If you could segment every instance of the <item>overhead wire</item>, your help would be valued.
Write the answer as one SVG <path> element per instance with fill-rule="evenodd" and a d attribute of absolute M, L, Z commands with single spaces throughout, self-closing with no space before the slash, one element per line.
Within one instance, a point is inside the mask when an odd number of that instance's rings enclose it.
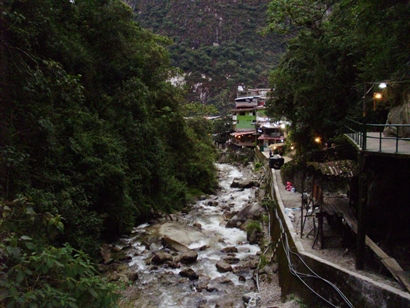
<path fill-rule="evenodd" d="M 282 246 L 284 250 L 287 259 L 288 265 L 289 270 L 291 274 L 299 279 L 308 289 L 318 297 L 328 304 L 329 306 L 334 307 L 338 307 L 321 295 L 312 288 L 302 277 L 307 278 L 313 278 L 321 280 L 333 288 L 343 300 L 349 308 L 353 308 L 354 306 L 350 301 L 343 293 L 339 288 L 331 282 L 317 274 L 314 270 L 310 268 L 299 254 L 291 250 L 289 244 L 287 235 L 283 227 L 283 224 L 278 214 L 277 213 L 277 209 L 275 209 L 275 214 L 280 226 L 281 236 L 284 235 L 284 239 L 282 242 Z M 297 271 L 292 263 L 291 254 L 296 255 L 304 265 L 312 274 L 308 274 Z"/>

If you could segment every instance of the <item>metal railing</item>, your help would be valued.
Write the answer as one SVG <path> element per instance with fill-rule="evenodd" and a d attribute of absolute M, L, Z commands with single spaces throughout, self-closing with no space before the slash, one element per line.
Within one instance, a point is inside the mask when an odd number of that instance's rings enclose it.
<path fill-rule="evenodd" d="M 383 152 L 383 145 L 394 148 L 394 153 L 396 154 L 400 152 L 400 144 L 403 148 L 404 143 L 406 146 L 410 145 L 410 138 L 403 137 L 399 137 L 399 131 L 405 128 L 410 128 L 410 124 L 372 124 L 359 122 L 352 119 L 348 119 L 348 124 L 346 125 L 347 131 L 347 135 L 358 145 L 361 150 L 366 151 L 374 151 Z M 383 132 L 386 127 L 391 127 L 393 132 L 394 136 L 384 136 Z M 369 147 L 368 143 L 372 143 L 372 147 Z M 375 144 L 372 140 L 378 140 Z"/>

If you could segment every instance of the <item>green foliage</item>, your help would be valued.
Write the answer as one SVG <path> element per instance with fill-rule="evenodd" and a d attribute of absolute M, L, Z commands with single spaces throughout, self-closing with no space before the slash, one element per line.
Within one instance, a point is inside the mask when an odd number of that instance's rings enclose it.
<path fill-rule="evenodd" d="M 131 0 L 137 10 L 136 19 L 143 26 L 151 29 L 156 33 L 166 34 L 174 41 L 169 47 L 172 64 L 182 69 L 186 74 L 189 101 L 200 101 L 216 106 L 220 112 L 228 112 L 232 106 L 232 101 L 236 94 L 237 85 L 243 83 L 251 87 L 266 87 L 269 71 L 278 61 L 278 54 L 283 51 L 281 36 L 270 33 L 260 34 L 265 24 L 268 0 L 239 2 L 203 1 L 139 1 Z"/>
<path fill-rule="evenodd" d="M 197 102 L 193 102 L 195 103 L 188 103 L 183 105 L 182 110 L 183 115 L 187 117 L 209 116 L 216 115 L 218 114 L 218 111 L 215 106 L 211 105 L 205 105 L 201 103 Z"/>
<path fill-rule="evenodd" d="M 246 228 L 246 230 L 248 234 L 249 234 L 256 230 L 258 232 L 262 232 L 262 227 L 260 222 L 255 220 L 251 220 L 247 223 Z"/>
<path fill-rule="evenodd" d="M 410 16 L 408 3 L 397 1 L 390 2 L 358 1 L 329 1 L 325 0 L 317 1 L 294 0 L 290 1 L 275 0 L 270 2 L 269 19 L 269 28 L 277 32 L 292 31 L 294 36 L 289 42 L 287 50 L 277 67 L 272 72 L 270 79 L 276 95 L 269 104 L 269 114 L 278 118 L 284 116 L 292 122 L 292 137 L 298 153 L 305 153 L 317 147 L 313 142 L 314 136 L 321 136 L 323 140 L 327 140 L 341 132 L 346 116 L 360 116 L 364 82 L 390 79 L 397 80 L 408 79 L 409 38 L 406 34 L 410 30 L 408 20 Z M 396 91 L 402 92 L 403 88 Z"/>
<path fill-rule="evenodd" d="M 254 166 L 255 171 L 261 170 L 259 169 L 263 166 L 262 163 L 258 162 L 256 162 Z"/>
<path fill-rule="evenodd" d="M 118 298 L 116 287 L 99 277 L 89 257 L 84 253 L 74 249 L 67 244 L 60 248 L 47 245 L 47 242 L 54 240 L 56 236 L 64 231 L 61 215 L 54 215 L 43 208 L 35 208 L 35 204 L 22 197 L 11 202 L 0 202 L 0 274 L 0 284 L 1 288 L 0 297 L 0 303 L 5 303 L 9 307 L 82 307 L 86 305 L 92 307 L 110 307 L 114 305 Z"/>
<path fill-rule="evenodd" d="M 224 116 L 220 118 L 213 121 L 213 123 L 212 132 L 214 136 L 214 140 L 219 143 L 225 143 L 230 137 L 230 133 L 233 131 L 232 116 L 227 115 L 229 116 Z"/>
<path fill-rule="evenodd" d="M 136 220 L 142 220 L 156 211 L 169 211 L 184 205 L 187 187 L 210 190 L 214 186 L 213 157 L 209 142 L 203 135 L 209 134 L 205 130 L 195 131 L 185 123 L 181 113 L 182 93 L 166 81 L 171 70 L 166 49 L 167 40 L 140 28 L 132 20 L 132 11 L 119 0 L 104 1 L 68 1 L 63 7 L 52 1 L 40 1 L 36 5 L 11 1 L 4 8 L 7 13 L 4 22 L 9 25 L 3 49 L 12 47 L 25 52 L 7 53 L 0 67 L 4 70 L 2 89 L 6 95 L 2 97 L 5 112 L 1 114 L 1 124 L 8 128 L 1 131 L 6 144 L 1 149 L 1 195 L 8 199 L 20 192 L 29 197 L 37 204 L 43 204 L 62 217 L 66 226 L 65 232 L 59 237 L 59 242 L 69 241 L 76 248 L 94 251 L 99 237 L 112 238 L 131 229 Z M 32 23 L 23 23 L 23 19 L 30 19 Z"/>
<path fill-rule="evenodd" d="M 293 182 L 294 180 L 294 176 L 303 168 L 297 160 L 293 160 L 288 162 L 281 167 L 281 175 L 284 182 L 289 181 Z"/>
<path fill-rule="evenodd" d="M 82 0 L 59 2 L 48 0 L 23 1 L 12 0 L 1 2 L 0 37 L 0 193 L 2 221 L 0 227 L 3 259 L 9 260 L 2 273 L 9 276 L 7 301 L 17 306 L 28 306 L 31 300 L 54 306 L 93 306 L 106 307 L 113 298 L 110 286 L 98 279 L 81 250 L 96 258 L 101 240 L 111 240 L 131 230 L 136 222 L 145 220 L 156 212 L 169 212 L 185 206 L 188 191 L 210 192 L 216 187 L 214 153 L 209 136 L 210 128 L 205 122 L 194 120 L 188 123 L 184 120 L 180 106 L 184 103 L 182 92 L 167 81 L 172 72 L 166 48 L 170 41 L 141 28 L 134 22 L 131 9 L 120 0 Z M 21 279 L 20 267 L 32 271 Z M 73 264 L 76 273 L 67 272 L 69 264 Z M 46 262 L 43 272 L 36 272 L 36 265 L 40 267 Z M 78 282 L 78 293 L 73 285 Z"/>
<path fill-rule="evenodd" d="M 100 278 L 87 255 L 74 249 L 67 245 L 62 248 L 48 247 L 40 252 L 26 253 L 15 259 L 16 252 L 13 247 L 1 244 L 2 258 L 8 259 L 6 274 L 1 278 L 0 283 L 5 290 L 0 299 L 10 307 L 105 307 L 112 307 L 118 299 L 116 292 L 116 287 Z"/>
<path fill-rule="evenodd" d="M 261 254 L 259 260 L 259 268 L 262 269 L 267 265 L 269 264 L 268 259 L 266 256 L 267 255 Z"/>
<path fill-rule="evenodd" d="M 269 210 L 273 210 L 277 205 L 276 201 L 268 198 L 264 198 L 262 201 L 262 206 Z"/>

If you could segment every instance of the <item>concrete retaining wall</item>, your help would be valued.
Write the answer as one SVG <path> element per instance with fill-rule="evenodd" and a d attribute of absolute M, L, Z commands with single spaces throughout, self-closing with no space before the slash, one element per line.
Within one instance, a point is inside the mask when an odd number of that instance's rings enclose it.
<path fill-rule="evenodd" d="M 285 297 L 290 294 L 295 294 L 304 300 L 302 301 L 312 307 L 328 307 L 330 305 L 316 295 L 295 276 L 291 274 L 288 262 L 283 245 L 284 237 L 283 231 L 287 236 L 289 247 L 297 254 L 290 254 L 292 263 L 296 270 L 303 273 L 309 273 L 309 271 L 297 255 L 299 255 L 308 266 L 320 276 L 330 281 L 339 288 L 355 307 L 410 307 L 410 294 L 406 292 L 369 278 L 358 273 L 346 269 L 338 265 L 311 254 L 304 249 L 293 227 L 293 224 L 285 214 L 283 201 L 280 198 L 279 189 L 277 184 L 280 179 L 280 172 L 269 168 L 267 158 L 256 149 L 256 159 L 260 161 L 263 165 L 267 174 L 267 180 L 271 198 L 277 201 L 276 208 L 272 209 L 270 214 L 271 220 L 271 239 L 274 244 L 279 243 L 277 251 L 277 258 L 279 266 L 279 280 L 282 291 L 282 295 Z M 333 304 L 342 307 L 349 307 L 338 293 L 331 286 L 316 278 L 304 278 L 306 284 Z"/>

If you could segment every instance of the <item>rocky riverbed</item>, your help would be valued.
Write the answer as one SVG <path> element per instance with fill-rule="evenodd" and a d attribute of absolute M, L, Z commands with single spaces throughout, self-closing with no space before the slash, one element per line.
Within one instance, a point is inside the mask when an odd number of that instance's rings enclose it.
<path fill-rule="evenodd" d="M 177 213 L 160 219 L 153 223 L 140 225 L 133 230 L 132 236 L 122 239 L 115 245 L 107 246 L 101 250 L 107 265 L 103 265 L 109 279 L 123 281 L 126 287 L 120 306 L 127 307 L 241 307 L 278 306 L 264 305 L 269 301 L 256 289 L 255 272 L 258 266 L 261 252 L 258 243 L 263 237 L 258 227 L 246 232 L 246 228 L 251 220 L 262 220 L 263 210 L 257 199 L 259 182 L 252 173 L 250 168 L 244 169 L 227 164 L 218 164 L 220 189 L 217 194 L 204 197 L 193 205 L 187 213 Z M 277 284 L 277 277 L 271 270 L 265 269 L 272 275 L 274 286 L 269 285 L 271 298 L 280 303 L 280 290 Z M 112 261 L 116 253 L 120 255 L 117 259 L 122 260 L 122 265 Z M 266 285 L 267 281 L 262 281 L 261 285 Z"/>

